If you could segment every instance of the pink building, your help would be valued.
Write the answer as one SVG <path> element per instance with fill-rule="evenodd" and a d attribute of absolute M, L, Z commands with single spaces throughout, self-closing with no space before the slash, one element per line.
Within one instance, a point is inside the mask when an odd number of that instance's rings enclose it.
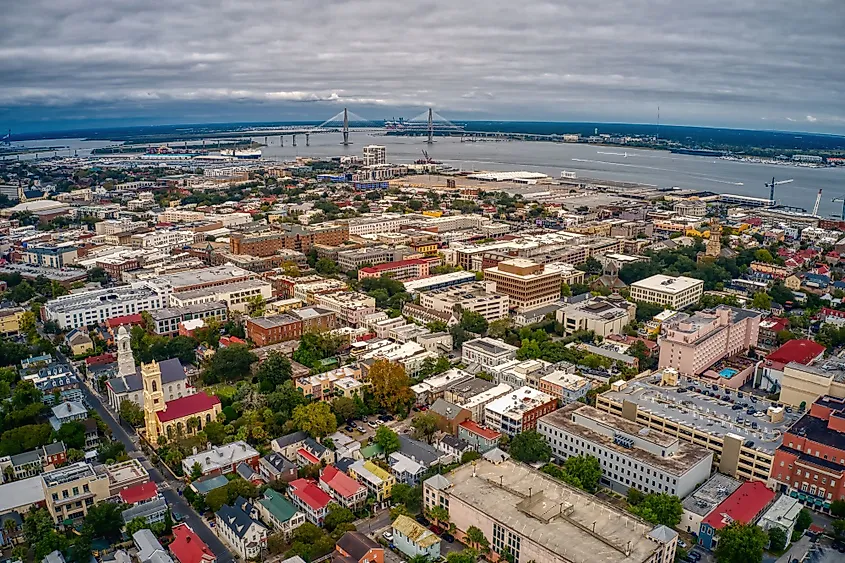
<path fill-rule="evenodd" d="M 358 279 L 362 280 L 366 278 L 378 278 L 385 274 L 390 274 L 393 279 L 400 281 L 404 281 L 428 277 L 429 273 L 429 260 L 419 259 L 411 259 L 391 262 L 368 267 L 361 268 L 358 272 Z"/>
<path fill-rule="evenodd" d="M 681 375 L 694 376 L 701 374 L 718 361 L 747 351 L 757 343 L 761 316 L 758 312 L 721 305 L 712 310 L 699 312 L 687 318 L 664 325 L 664 331 L 658 341 L 660 347 L 659 368 L 675 368 Z"/>

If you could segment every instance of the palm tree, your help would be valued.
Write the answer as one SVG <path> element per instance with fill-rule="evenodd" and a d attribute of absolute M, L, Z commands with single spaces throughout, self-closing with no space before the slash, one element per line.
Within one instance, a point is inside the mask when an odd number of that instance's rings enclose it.
<path fill-rule="evenodd" d="M 421 554 L 417 554 L 412 557 L 408 560 L 409 562 L 410 563 L 429 563 L 429 559 L 428 556 Z"/>
<path fill-rule="evenodd" d="M 6 537 L 9 539 L 10 543 L 12 543 L 12 538 L 17 535 L 18 531 L 18 525 L 13 518 L 9 518 L 5 520 L 3 525 Z"/>
<path fill-rule="evenodd" d="M 466 539 L 470 546 L 479 549 L 482 553 L 486 553 L 489 549 L 489 542 L 482 531 L 478 528 L 474 526 L 470 526 L 466 532 Z"/>

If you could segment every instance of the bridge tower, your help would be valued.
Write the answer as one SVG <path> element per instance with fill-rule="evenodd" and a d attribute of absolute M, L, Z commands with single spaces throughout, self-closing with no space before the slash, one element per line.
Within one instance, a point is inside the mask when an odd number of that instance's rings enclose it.
<path fill-rule="evenodd" d="M 310 146 L 310 134 L 308 133 L 305 134 L 306 138 L 306 146 Z"/>
<path fill-rule="evenodd" d="M 282 135 L 279 136 L 280 142 L 280 146 L 283 147 L 284 147 L 284 136 Z"/>
<path fill-rule="evenodd" d="M 348 112 L 347 108 L 344 108 L 343 115 L 343 145 L 348 147 L 349 143 L 349 131 Z"/>
<path fill-rule="evenodd" d="M 433 144 L 433 131 L 434 127 L 433 122 L 433 112 L 432 108 L 429 108 L 428 113 L 428 129 L 427 144 Z"/>
<path fill-rule="evenodd" d="M 292 137 L 292 146 L 297 146 L 296 143 L 296 134 L 293 134 Z"/>

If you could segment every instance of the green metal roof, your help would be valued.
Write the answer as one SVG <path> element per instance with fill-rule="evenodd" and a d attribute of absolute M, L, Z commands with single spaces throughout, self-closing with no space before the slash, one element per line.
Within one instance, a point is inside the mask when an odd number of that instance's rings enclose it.
<path fill-rule="evenodd" d="M 265 492 L 265 498 L 257 501 L 263 506 L 280 522 L 286 522 L 295 515 L 297 511 L 296 507 L 275 490 L 268 488 Z"/>
<path fill-rule="evenodd" d="M 378 444 L 374 443 L 360 449 L 360 453 L 363 457 L 366 460 L 379 455 L 383 454 L 383 448 Z"/>

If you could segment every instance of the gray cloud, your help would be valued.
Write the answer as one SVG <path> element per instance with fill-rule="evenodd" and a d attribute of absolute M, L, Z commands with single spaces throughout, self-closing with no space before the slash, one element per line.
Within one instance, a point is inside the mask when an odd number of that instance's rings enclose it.
<path fill-rule="evenodd" d="M 398 115 L 397 110 L 419 111 L 429 103 L 451 118 L 653 121 L 658 105 L 665 122 L 734 126 L 796 127 L 842 131 L 845 114 L 845 74 L 840 62 L 845 49 L 845 1 L 815 0 L 801 3 L 783 0 L 712 0 L 706 3 L 669 0 L 540 1 L 466 0 L 403 2 L 392 0 L 180 0 L 30 0 L 4 3 L 0 26 L 0 121 L 19 121 L 165 118 L 171 121 L 328 117 L 345 105 L 370 118 Z"/>

